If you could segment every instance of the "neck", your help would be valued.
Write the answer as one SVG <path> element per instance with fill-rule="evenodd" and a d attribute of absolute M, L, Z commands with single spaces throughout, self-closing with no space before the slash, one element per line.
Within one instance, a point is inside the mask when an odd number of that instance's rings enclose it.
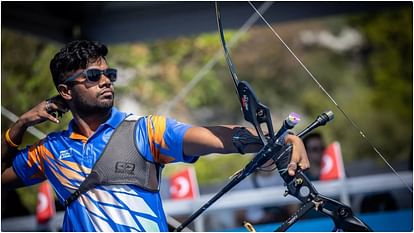
<path fill-rule="evenodd" d="M 105 112 L 101 112 L 96 114 L 92 114 L 84 115 L 78 112 L 72 110 L 72 114 L 76 125 L 75 131 L 87 137 L 88 138 L 97 130 L 99 126 L 108 120 L 111 115 L 111 109 L 109 109 L 109 110 Z"/>

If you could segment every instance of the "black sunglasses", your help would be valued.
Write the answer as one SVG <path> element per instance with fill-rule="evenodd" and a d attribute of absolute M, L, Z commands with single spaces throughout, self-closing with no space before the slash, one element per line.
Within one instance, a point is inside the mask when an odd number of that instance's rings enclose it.
<path fill-rule="evenodd" d="M 86 77 L 87 81 L 92 82 L 98 82 L 100 79 L 102 74 L 109 78 L 111 82 L 115 82 L 117 78 L 117 70 L 112 68 L 107 68 L 109 69 L 102 70 L 95 68 L 90 68 L 92 69 L 87 69 L 81 72 L 75 74 L 66 79 L 63 83 L 65 84 L 69 82 L 73 81 L 77 78 L 82 75 Z"/>

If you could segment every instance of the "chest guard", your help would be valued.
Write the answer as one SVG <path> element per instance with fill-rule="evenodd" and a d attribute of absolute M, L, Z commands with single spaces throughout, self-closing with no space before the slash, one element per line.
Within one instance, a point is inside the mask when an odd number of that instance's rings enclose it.
<path fill-rule="evenodd" d="M 91 172 L 85 179 L 80 186 L 78 190 L 71 194 L 64 202 L 65 207 L 67 207 L 83 193 L 84 193 L 98 185 L 135 185 L 148 191 L 155 192 L 159 191 L 159 186 L 162 168 L 162 165 L 146 160 L 139 151 L 135 143 L 135 135 L 137 124 L 139 120 L 144 120 L 144 118 L 136 119 L 131 119 L 134 117 L 127 117 L 115 130 L 100 157 L 93 167 Z"/>

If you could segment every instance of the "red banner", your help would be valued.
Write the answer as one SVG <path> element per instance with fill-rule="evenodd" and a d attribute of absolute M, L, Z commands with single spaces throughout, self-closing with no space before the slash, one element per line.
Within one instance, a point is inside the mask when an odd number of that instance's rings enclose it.
<path fill-rule="evenodd" d="M 39 187 L 38 198 L 36 210 L 36 217 L 37 221 L 39 224 L 43 224 L 49 221 L 55 214 L 55 209 L 54 198 L 50 184 L 46 181 L 42 183 L 41 183 Z"/>
<path fill-rule="evenodd" d="M 171 199 L 175 200 L 186 199 L 194 199 L 199 196 L 198 187 L 194 170 L 192 167 L 190 167 L 177 173 L 176 173 L 170 177 L 170 189 Z"/>
<path fill-rule="evenodd" d="M 344 176 L 343 166 L 342 155 L 340 146 L 339 142 L 335 142 L 331 144 L 325 149 L 322 159 L 321 164 L 320 180 L 329 180 L 338 179 Z"/>

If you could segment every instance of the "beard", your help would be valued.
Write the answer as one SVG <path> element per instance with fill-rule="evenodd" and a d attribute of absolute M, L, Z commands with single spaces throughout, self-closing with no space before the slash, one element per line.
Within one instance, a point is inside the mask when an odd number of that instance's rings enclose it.
<path fill-rule="evenodd" d="M 111 98 L 101 98 L 98 93 L 95 99 L 86 98 L 82 95 L 80 95 L 76 92 L 73 92 L 72 94 L 74 106 L 75 106 L 77 111 L 81 116 L 85 116 L 106 114 L 106 113 L 110 112 L 113 106 L 114 100 L 114 96 L 113 94 Z"/>

